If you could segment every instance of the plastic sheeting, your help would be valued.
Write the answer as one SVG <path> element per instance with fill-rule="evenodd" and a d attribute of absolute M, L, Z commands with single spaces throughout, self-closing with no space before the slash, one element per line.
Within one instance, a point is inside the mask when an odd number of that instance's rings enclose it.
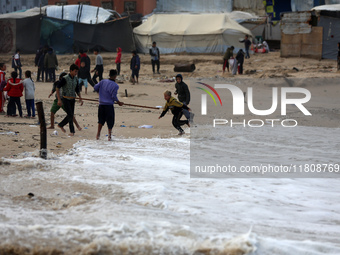
<path fill-rule="evenodd" d="M 74 23 L 74 47 L 77 53 L 79 49 L 89 50 L 93 50 L 94 48 L 98 48 L 103 51 L 115 52 L 118 47 L 122 48 L 122 52 L 130 52 L 135 49 L 133 38 L 132 28 L 128 17 L 120 19 L 113 21 L 94 25 L 79 23 Z"/>
<path fill-rule="evenodd" d="M 250 31 L 233 20 L 226 14 L 154 14 L 144 23 L 134 29 L 134 33 L 137 50 L 144 53 L 148 53 L 153 41 L 156 41 L 161 53 L 175 53 L 180 52 L 203 53 L 224 52 L 226 48 L 232 45 L 235 47 L 235 51 L 240 48 L 244 48 L 244 44 L 238 41 L 244 38 L 245 34 L 252 35 Z"/>
<path fill-rule="evenodd" d="M 323 27 L 323 37 L 322 54 L 322 58 L 329 59 L 337 59 L 338 50 L 337 45 L 339 41 L 340 43 L 340 33 L 339 35 L 340 27 L 340 19 L 338 18 L 328 17 L 324 16 L 320 16 L 318 23 L 318 27 L 319 26 Z"/>
<path fill-rule="evenodd" d="M 291 0 L 291 7 L 293 12 L 300 11 L 306 11 L 311 10 L 314 6 L 314 0 Z"/>
<path fill-rule="evenodd" d="M 170 13 L 187 12 L 194 13 L 192 12 L 200 13 L 223 12 L 231 12 L 233 9 L 233 0 L 190 0 L 157 0 L 157 6 L 154 12 L 157 13 Z"/>
<path fill-rule="evenodd" d="M 46 17 L 43 17 L 41 26 L 40 41 L 40 45 L 48 45 L 54 49 L 57 54 L 69 53 L 73 53 L 73 22 L 69 21 L 54 19 Z"/>
<path fill-rule="evenodd" d="M 340 4 L 334 4 L 332 5 L 325 5 L 314 7 L 313 10 L 322 11 L 322 10 L 331 11 L 340 11 Z"/>
<path fill-rule="evenodd" d="M 0 29 L 1 33 L 0 42 L 0 53 L 15 53 L 15 49 L 20 49 L 21 53 L 35 53 L 37 48 L 39 47 L 40 33 L 41 16 L 38 15 L 27 17 L 15 18 L 15 15 L 9 16 L 1 16 L 0 21 Z"/>
<path fill-rule="evenodd" d="M 66 20 L 78 22 L 82 23 L 93 24 L 103 23 L 110 19 L 111 13 L 108 11 L 100 7 L 96 7 L 87 5 L 67 5 L 63 6 L 48 6 L 46 10 L 46 15 L 49 17 Z"/>

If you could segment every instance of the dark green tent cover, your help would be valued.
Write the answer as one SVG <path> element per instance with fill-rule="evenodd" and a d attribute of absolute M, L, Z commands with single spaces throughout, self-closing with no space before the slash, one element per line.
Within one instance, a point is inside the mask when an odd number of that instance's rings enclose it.
<path fill-rule="evenodd" d="M 37 49 L 42 46 L 47 44 L 55 50 L 57 54 L 72 53 L 77 53 L 79 49 L 90 50 L 97 48 L 102 51 L 107 51 L 111 52 L 116 51 L 116 47 L 121 47 L 123 51 L 127 52 L 135 49 L 132 30 L 128 17 L 119 19 L 105 23 L 95 24 L 86 24 L 46 17 L 40 14 L 36 15 L 28 16 L 24 12 L 13 15 L 0 15 L 0 53 L 14 53 L 16 49 L 20 49 L 21 53 L 36 53 Z"/>

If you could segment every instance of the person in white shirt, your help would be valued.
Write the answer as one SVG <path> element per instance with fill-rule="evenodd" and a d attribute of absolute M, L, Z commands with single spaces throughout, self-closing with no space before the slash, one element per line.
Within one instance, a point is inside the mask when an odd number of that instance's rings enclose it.
<path fill-rule="evenodd" d="M 35 118 L 35 106 L 34 99 L 35 89 L 35 85 L 31 77 L 31 71 L 27 70 L 25 73 L 25 78 L 23 82 L 24 89 L 25 93 L 25 99 L 26 103 L 27 115 L 23 117 L 30 118 Z"/>
<path fill-rule="evenodd" d="M 90 72 L 94 72 L 94 74 L 92 78 L 93 82 L 96 84 L 98 83 L 96 79 L 98 76 L 100 82 L 103 78 L 103 70 L 104 72 L 103 63 L 103 59 L 101 55 L 99 54 L 99 50 L 95 48 L 94 53 L 96 55 L 95 68 Z"/>

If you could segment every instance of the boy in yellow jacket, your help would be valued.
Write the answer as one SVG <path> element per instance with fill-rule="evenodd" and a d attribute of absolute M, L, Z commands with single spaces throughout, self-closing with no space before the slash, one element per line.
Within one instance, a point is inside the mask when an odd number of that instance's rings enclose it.
<path fill-rule="evenodd" d="M 182 109 L 186 109 L 190 111 L 190 108 L 188 107 L 184 104 L 180 102 L 175 98 L 171 96 L 171 92 L 167 90 L 167 91 L 164 92 L 164 98 L 166 101 L 166 103 L 163 109 L 163 111 L 159 117 L 159 119 L 163 117 L 167 112 L 170 109 L 173 115 L 172 123 L 175 128 L 179 131 L 178 135 L 182 135 L 185 134 L 184 130 L 180 127 L 185 124 L 189 126 L 190 127 L 189 121 L 187 120 L 180 120 L 183 114 Z"/>

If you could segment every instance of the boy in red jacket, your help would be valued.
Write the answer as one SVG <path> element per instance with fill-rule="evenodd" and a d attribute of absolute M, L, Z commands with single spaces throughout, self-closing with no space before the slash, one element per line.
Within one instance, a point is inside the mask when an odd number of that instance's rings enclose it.
<path fill-rule="evenodd" d="M 116 64 L 117 75 L 120 75 L 120 71 L 121 59 L 121 54 L 122 50 L 119 46 L 116 50 L 117 50 L 117 54 L 115 62 Z"/>
<path fill-rule="evenodd" d="M 15 71 L 10 74 L 12 78 L 8 80 L 6 87 L 5 86 L 4 91 L 7 91 L 7 94 L 10 98 L 7 107 L 7 116 L 17 117 L 16 116 L 16 105 L 17 105 L 20 117 L 22 117 L 22 110 L 20 98 L 21 97 L 23 96 L 23 88 L 24 90 L 23 84 L 21 79 L 17 79 L 18 74 Z"/>

